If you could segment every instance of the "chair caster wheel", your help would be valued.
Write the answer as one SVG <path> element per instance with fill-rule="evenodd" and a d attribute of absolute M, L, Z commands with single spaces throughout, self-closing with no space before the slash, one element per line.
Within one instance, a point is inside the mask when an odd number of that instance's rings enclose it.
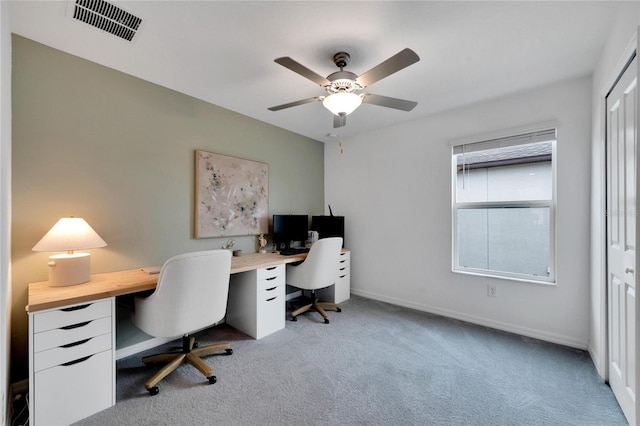
<path fill-rule="evenodd" d="M 297 317 L 293 317 L 292 315 L 291 320 L 291 321 L 295 321 L 293 322 L 297 321 Z"/>
<path fill-rule="evenodd" d="M 337 307 L 336 310 L 338 312 L 342 312 L 341 308 L 339 307 Z"/>
<path fill-rule="evenodd" d="M 325 318 L 324 321 L 325 324 L 329 324 L 330 322 L 331 321 L 327 318 Z"/>
<path fill-rule="evenodd" d="M 232 355 L 233 351 L 233 349 L 231 348 L 227 349 L 225 349 L 225 355 Z"/>
<path fill-rule="evenodd" d="M 209 377 L 208 376 L 209 384 L 213 384 L 216 383 L 217 379 L 215 375 L 214 377 L 213 375 Z"/>
<path fill-rule="evenodd" d="M 159 392 L 159 388 L 156 386 L 154 386 L 150 388 L 149 387 L 148 391 L 151 397 L 152 396 L 157 395 Z"/>

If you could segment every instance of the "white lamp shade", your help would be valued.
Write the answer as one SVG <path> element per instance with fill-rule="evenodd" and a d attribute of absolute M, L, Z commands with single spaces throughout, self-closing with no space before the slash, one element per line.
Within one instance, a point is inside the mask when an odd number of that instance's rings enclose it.
<path fill-rule="evenodd" d="M 95 248 L 107 246 L 107 244 L 93 229 L 83 218 L 68 217 L 70 218 L 61 218 L 33 248 L 32 251 L 70 251 Z"/>
<path fill-rule="evenodd" d="M 324 98 L 323 105 L 335 115 L 347 115 L 354 111 L 362 102 L 362 98 L 358 95 L 354 93 L 339 92 L 330 95 Z"/>

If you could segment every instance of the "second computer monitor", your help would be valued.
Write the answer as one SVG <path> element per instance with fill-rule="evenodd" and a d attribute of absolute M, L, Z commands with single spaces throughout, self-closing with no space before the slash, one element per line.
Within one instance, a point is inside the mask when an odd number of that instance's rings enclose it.
<path fill-rule="evenodd" d="M 300 242 L 302 246 L 308 237 L 309 222 L 308 221 L 308 215 L 273 215 L 273 241 L 279 249 L 283 245 L 285 249 L 291 248 L 290 247 L 291 242 Z"/>
<path fill-rule="evenodd" d="M 319 238 L 338 237 L 343 238 L 343 248 L 344 246 L 345 222 L 344 216 L 312 216 L 311 230 L 317 231 L 319 235 Z"/>

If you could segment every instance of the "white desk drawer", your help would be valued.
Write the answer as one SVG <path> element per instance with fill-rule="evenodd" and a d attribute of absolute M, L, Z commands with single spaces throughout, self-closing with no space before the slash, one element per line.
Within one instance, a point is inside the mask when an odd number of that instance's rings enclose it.
<path fill-rule="evenodd" d="M 262 268 L 256 270 L 256 276 L 257 280 L 262 280 L 271 278 L 276 277 L 283 276 L 285 272 L 285 265 L 277 265 L 277 266 Z"/>
<path fill-rule="evenodd" d="M 285 286 L 275 286 L 277 287 L 272 287 L 258 292 L 257 302 L 258 304 L 262 303 L 267 302 L 276 297 L 283 297 L 285 294 Z"/>
<path fill-rule="evenodd" d="M 345 263 L 347 264 L 340 264 L 338 274 L 340 276 L 342 276 L 350 273 L 350 267 L 349 263 Z"/>
<path fill-rule="evenodd" d="M 279 330 L 285 327 L 285 286 L 281 286 L 271 291 L 266 290 L 258 293 L 257 310 L 257 323 L 256 338 L 260 338 Z"/>
<path fill-rule="evenodd" d="M 69 366 L 58 366 L 36 373 L 34 381 L 35 391 L 29 396 L 35 398 L 37 408 L 30 419 L 34 425 L 68 425 L 109 407 L 115 403 L 113 359 L 112 351 L 108 350 L 96 354 L 85 360 Z"/>
<path fill-rule="evenodd" d="M 76 305 L 66 308 L 59 309 L 33 314 L 33 331 L 37 333 L 48 330 L 55 329 L 84 322 L 103 317 L 111 317 L 112 303 L 111 299 L 107 299 L 100 301 L 84 304 Z"/>
<path fill-rule="evenodd" d="M 34 354 L 34 371 L 37 372 L 49 368 L 66 364 L 73 365 L 72 362 L 79 362 L 81 359 L 112 348 L 112 334 L 108 333 L 85 340 L 81 340 L 75 344 L 70 344 L 65 347 L 61 346 L 43 351 Z"/>
<path fill-rule="evenodd" d="M 71 325 L 63 328 L 54 329 L 38 333 L 34 337 L 34 352 L 38 352 L 58 347 L 100 335 L 107 334 L 112 332 L 112 317 L 104 317 L 93 320 L 87 321 L 83 323 Z"/>
<path fill-rule="evenodd" d="M 258 280 L 257 283 L 257 292 L 264 290 L 285 285 L 285 274 L 280 275 Z"/>

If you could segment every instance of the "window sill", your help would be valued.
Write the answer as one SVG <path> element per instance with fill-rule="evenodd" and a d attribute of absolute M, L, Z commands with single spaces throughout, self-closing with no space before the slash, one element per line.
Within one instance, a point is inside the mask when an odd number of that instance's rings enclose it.
<path fill-rule="evenodd" d="M 452 269 L 452 272 L 457 274 L 477 276 L 479 277 L 500 279 L 504 280 L 520 282 L 533 284 L 537 284 L 551 286 L 556 286 L 557 284 L 555 280 L 545 280 L 530 278 L 517 277 L 493 274 L 486 272 L 472 271 L 456 269 Z"/>

